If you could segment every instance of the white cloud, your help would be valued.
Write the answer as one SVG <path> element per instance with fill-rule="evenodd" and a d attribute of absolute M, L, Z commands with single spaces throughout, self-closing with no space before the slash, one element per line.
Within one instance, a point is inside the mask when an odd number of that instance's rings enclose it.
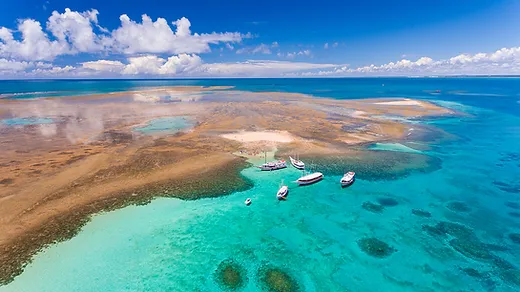
<path fill-rule="evenodd" d="M 332 68 L 338 66 L 337 64 L 323 64 L 300 62 L 279 61 L 265 60 L 266 61 L 258 60 L 249 60 L 244 62 L 226 63 L 220 63 L 204 64 L 195 72 L 200 76 L 216 76 L 239 77 L 259 77 L 280 76 L 287 73 L 296 72 L 304 70 L 320 69 L 325 68 Z"/>
<path fill-rule="evenodd" d="M 297 57 L 298 56 L 306 56 L 308 57 L 312 55 L 312 52 L 309 50 L 299 50 L 301 51 L 289 52 L 284 54 L 284 53 L 279 52 L 277 55 L 277 56 L 282 58 L 293 59 Z"/>
<path fill-rule="evenodd" d="M 164 18 L 158 18 L 155 22 L 147 15 L 142 15 L 142 22 L 138 23 L 132 20 L 126 15 L 120 16 L 121 26 L 112 32 L 111 37 L 105 39 L 104 43 L 115 51 L 127 54 L 146 53 L 171 53 L 175 54 L 186 53 L 202 53 L 210 51 L 210 44 L 241 42 L 242 38 L 249 36 L 234 32 L 218 33 L 214 32 L 209 34 L 192 34 L 190 29 L 191 25 L 190 21 L 184 17 L 172 23 L 177 27 L 175 33 Z"/>
<path fill-rule="evenodd" d="M 18 25 L 18 30 L 21 34 L 22 41 L 16 40 L 13 35 L 14 32 L 4 27 L 0 27 L 0 57 L 6 57 L 21 60 L 53 60 L 56 56 L 69 53 L 69 47 L 67 43 L 56 41 L 50 41 L 47 36 L 43 31 L 40 22 L 30 19 L 22 20 Z"/>
<path fill-rule="evenodd" d="M 98 11 L 94 9 L 82 13 L 70 10 L 69 8 L 66 8 L 64 13 L 61 14 L 56 11 L 53 11 L 47 22 L 47 29 L 57 38 L 60 43 L 70 43 L 73 50 L 77 50 L 79 52 L 91 52 L 99 50 L 102 48 L 99 42 L 98 36 L 94 33 L 92 24 L 97 25 L 98 21 L 97 19 Z"/>
<path fill-rule="evenodd" d="M 478 74 L 520 74 L 520 47 L 515 47 L 511 48 L 503 48 L 491 53 L 462 54 L 443 60 L 434 60 L 429 57 L 422 57 L 414 61 L 405 59 L 395 62 L 390 62 L 379 66 L 372 64 L 372 65 L 355 68 L 339 67 L 332 70 L 315 72 L 307 72 L 300 74 L 306 76 L 320 76 L 369 75 L 441 75 Z"/>
<path fill-rule="evenodd" d="M 98 11 L 94 9 L 83 12 L 72 11 L 66 7 L 65 12 L 61 13 L 54 11 L 48 19 L 46 27 L 47 31 L 43 30 L 40 22 L 32 19 L 20 20 L 16 30 L 11 30 L 5 27 L 0 27 L 0 58 L 31 61 L 51 61 L 60 55 L 75 54 L 85 52 L 91 53 L 120 54 L 163 54 L 202 53 L 211 51 L 210 45 L 222 43 L 228 44 L 240 42 L 244 38 L 250 38 L 251 34 L 241 34 L 237 32 L 211 33 L 191 33 L 191 22 L 184 17 L 172 23 L 175 28 L 175 32 L 164 18 L 158 18 L 155 22 L 148 15 L 143 15 L 141 24 L 134 21 L 124 14 L 120 16 L 121 26 L 110 32 L 98 24 Z"/>
<path fill-rule="evenodd" d="M 329 48 L 329 44 L 327 43 L 324 44 L 324 49 L 328 49 Z"/>
<path fill-rule="evenodd" d="M 253 47 L 247 47 L 236 50 L 236 54 L 272 54 L 271 48 L 276 48 L 280 45 L 276 42 L 274 42 L 270 45 L 269 45 L 262 43 L 257 46 Z"/>
<path fill-rule="evenodd" d="M 82 63 L 82 67 L 86 69 L 89 69 L 97 71 L 108 72 L 120 72 L 124 69 L 125 65 L 121 62 L 120 61 L 102 60 L 97 60 L 99 61 L 94 61 L 86 62 Z"/>
<path fill-rule="evenodd" d="M 338 47 L 339 43 L 338 45 L 338 42 L 336 42 L 332 44 L 333 49 L 334 48 Z"/>
<path fill-rule="evenodd" d="M 23 71 L 28 68 L 31 67 L 31 63 L 25 62 L 21 62 L 10 60 L 4 59 L 0 59 L 0 73 L 10 73 L 19 72 Z"/>

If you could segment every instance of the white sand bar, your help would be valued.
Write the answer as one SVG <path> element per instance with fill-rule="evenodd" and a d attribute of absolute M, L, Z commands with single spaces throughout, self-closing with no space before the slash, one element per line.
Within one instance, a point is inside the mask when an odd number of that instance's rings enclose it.
<path fill-rule="evenodd" d="M 284 143 L 289 143 L 295 140 L 293 135 L 286 131 L 242 131 L 234 133 L 220 135 L 224 138 L 242 142 L 255 142 L 264 141 Z"/>
<path fill-rule="evenodd" d="M 410 106 L 420 106 L 424 105 L 420 102 L 415 100 L 404 99 L 406 100 L 401 100 L 382 102 L 378 102 L 375 104 L 384 105 L 391 105 Z"/>

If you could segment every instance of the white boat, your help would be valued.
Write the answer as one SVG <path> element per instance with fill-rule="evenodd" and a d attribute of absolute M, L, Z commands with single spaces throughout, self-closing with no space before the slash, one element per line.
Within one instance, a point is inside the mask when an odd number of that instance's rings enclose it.
<path fill-rule="evenodd" d="M 288 187 L 284 185 L 284 186 L 281 187 L 277 193 L 277 199 L 279 200 L 283 200 L 287 197 L 288 193 Z"/>
<path fill-rule="evenodd" d="M 320 172 L 316 172 L 300 177 L 296 182 L 300 185 L 307 185 L 312 184 L 319 181 L 323 179 L 324 175 Z"/>
<path fill-rule="evenodd" d="M 250 198 L 247 198 L 244 203 L 245 203 L 245 205 L 249 206 L 251 203 L 252 202 Z"/>
<path fill-rule="evenodd" d="M 295 159 L 290 156 L 289 156 L 291 163 L 294 167 L 301 170 L 305 169 L 305 165 L 301 160 Z"/>
<path fill-rule="evenodd" d="M 268 162 L 263 164 L 259 166 L 256 167 L 260 168 L 263 171 L 270 171 L 285 168 L 287 167 L 286 161 L 284 160 L 278 160 L 280 161 Z"/>
<path fill-rule="evenodd" d="M 346 172 L 342 178 L 341 178 L 340 182 L 343 188 L 344 187 L 351 185 L 355 180 L 355 172 Z"/>

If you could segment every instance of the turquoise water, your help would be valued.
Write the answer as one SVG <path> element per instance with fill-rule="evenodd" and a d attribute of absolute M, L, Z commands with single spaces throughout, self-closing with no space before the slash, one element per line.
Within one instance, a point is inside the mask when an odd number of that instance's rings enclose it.
<path fill-rule="evenodd" d="M 421 153 L 421 151 L 414 149 L 402 144 L 398 143 L 376 143 L 369 146 L 368 149 L 373 150 L 397 151 L 402 152 L 417 153 Z"/>
<path fill-rule="evenodd" d="M 0 123 L 5 125 L 8 126 L 20 126 L 33 125 L 46 124 L 50 124 L 54 123 L 54 120 L 50 118 L 11 118 L 9 119 L 4 119 L 0 120 Z"/>
<path fill-rule="evenodd" d="M 9 285 L 0 287 L 1 291 L 222 291 L 214 276 L 214 271 L 223 260 L 232 259 L 243 267 L 249 277 L 242 291 L 261 291 L 257 271 L 266 263 L 282 269 L 295 279 L 301 291 L 518 291 L 520 287 L 520 244 L 513 241 L 509 235 L 520 231 L 520 79 L 439 79 L 400 79 L 384 80 L 386 90 L 394 85 L 395 95 L 431 100 L 469 114 L 463 117 L 427 120 L 421 122 L 444 130 L 458 138 L 441 141 L 418 141 L 429 146 L 422 148 L 421 154 L 434 157 L 440 161 L 440 167 L 428 172 L 418 172 L 385 180 L 359 176 L 352 187 L 342 189 L 339 185 L 340 176 L 329 175 L 326 165 L 315 165 L 316 170 L 325 172 L 325 180 L 311 186 L 298 187 L 292 182 L 301 174 L 293 168 L 272 172 L 262 172 L 252 167 L 241 172 L 256 184 L 251 190 L 224 197 L 189 201 L 160 198 L 145 206 L 133 206 L 96 216 L 71 240 L 51 246 L 36 256 L 33 262 Z M 382 80 L 368 79 L 352 87 L 350 80 L 340 89 L 339 81 L 322 81 L 322 92 L 335 97 L 343 92 L 351 92 L 347 99 L 356 95 L 381 96 L 377 84 Z M 360 248 L 359 240 L 374 237 L 395 249 L 385 258 L 370 256 Z M 276 192 L 282 179 L 289 184 L 290 191 L 287 202 L 276 201 Z M 377 145 L 378 150 L 396 154 L 403 147 L 389 143 Z M 312 81 L 307 81 L 312 85 L 302 85 L 300 92 L 321 88 Z M 253 80 L 249 86 L 256 89 L 261 82 L 283 82 L 279 80 Z M 296 88 L 296 84 L 305 82 L 289 80 L 281 88 Z M 441 88 L 443 93 L 435 95 L 428 91 Z M 246 208 L 244 200 L 249 197 L 254 202 Z M 356 165 L 345 165 L 345 170 L 356 170 Z M 247 80 L 238 80 L 239 86 L 246 87 Z M 378 208 L 367 208 L 367 201 Z"/>
<path fill-rule="evenodd" d="M 145 126 L 136 128 L 133 130 L 141 133 L 149 135 L 162 134 L 173 134 L 190 128 L 194 126 L 193 121 L 188 117 L 179 116 L 181 117 L 169 117 L 154 119 L 148 122 Z"/>

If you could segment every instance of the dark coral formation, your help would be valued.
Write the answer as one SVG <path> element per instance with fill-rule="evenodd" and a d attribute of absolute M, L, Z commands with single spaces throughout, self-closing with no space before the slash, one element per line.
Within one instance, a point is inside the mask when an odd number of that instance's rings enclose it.
<path fill-rule="evenodd" d="M 364 238 L 357 241 L 358 245 L 362 251 L 371 256 L 378 258 L 384 258 L 389 256 L 397 251 L 397 250 L 386 243 L 376 238 Z"/>
<path fill-rule="evenodd" d="M 510 208 L 515 209 L 517 210 L 520 209 L 520 203 L 516 202 L 509 201 L 505 203 L 505 207 L 506 206 Z"/>
<path fill-rule="evenodd" d="M 518 233 L 512 233 L 508 235 L 510 236 L 508 237 L 512 240 L 511 241 L 517 244 L 520 244 L 520 234 Z"/>
<path fill-rule="evenodd" d="M 383 198 L 378 198 L 377 200 L 379 204 L 385 207 L 390 207 L 397 206 L 399 204 L 398 201 L 392 198 L 388 197 L 381 197 Z"/>
<path fill-rule="evenodd" d="M 479 271 L 473 268 L 468 268 L 461 269 L 465 274 L 471 277 L 479 279 L 484 279 L 488 278 L 488 275 L 485 273 Z"/>
<path fill-rule="evenodd" d="M 215 276 L 216 282 L 220 284 L 224 289 L 235 290 L 239 288 L 244 286 L 248 279 L 245 271 L 239 264 L 232 260 L 228 259 L 221 262 L 215 271 Z"/>
<path fill-rule="evenodd" d="M 457 212 L 467 212 L 471 211 L 471 208 L 464 203 L 455 201 L 456 202 L 451 202 L 446 205 L 447 208 L 452 211 Z"/>
<path fill-rule="evenodd" d="M 511 217 L 520 218 L 520 213 L 518 212 L 510 212 L 508 213 Z"/>
<path fill-rule="evenodd" d="M 500 278 L 505 282 L 511 285 L 514 285 L 520 287 L 520 271 L 516 269 L 509 269 L 505 270 L 501 270 L 499 273 Z"/>
<path fill-rule="evenodd" d="M 486 247 L 486 246 L 477 241 L 473 240 L 455 238 L 449 241 L 449 245 L 466 257 L 478 260 L 489 260 L 493 259 L 493 256 Z"/>
<path fill-rule="evenodd" d="M 268 291 L 277 292 L 295 292 L 300 290 L 298 283 L 287 273 L 283 270 L 279 268 L 268 266 L 264 266 L 258 271 L 260 283 L 263 288 Z"/>
<path fill-rule="evenodd" d="M 520 184 L 506 183 L 507 182 L 497 181 L 493 181 L 493 184 L 499 188 L 501 190 L 510 193 L 520 193 Z"/>
<path fill-rule="evenodd" d="M 384 210 L 384 206 L 367 201 L 363 203 L 362 206 L 365 210 L 375 213 L 382 213 Z"/>
<path fill-rule="evenodd" d="M 326 156 L 303 157 L 302 159 L 312 161 L 319 166 L 320 171 L 328 175 L 343 175 L 346 169 L 355 169 L 357 175 L 367 180 L 375 181 L 382 180 L 392 180 L 407 176 L 413 173 L 427 173 L 435 171 L 441 168 L 442 162 L 439 158 L 422 154 L 388 151 L 352 151 L 352 154 L 339 156 L 334 155 Z"/>
<path fill-rule="evenodd" d="M 432 217 L 431 213 L 427 211 L 419 209 L 412 209 L 412 214 L 416 215 L 416 216 L 428 218 Z"/>

